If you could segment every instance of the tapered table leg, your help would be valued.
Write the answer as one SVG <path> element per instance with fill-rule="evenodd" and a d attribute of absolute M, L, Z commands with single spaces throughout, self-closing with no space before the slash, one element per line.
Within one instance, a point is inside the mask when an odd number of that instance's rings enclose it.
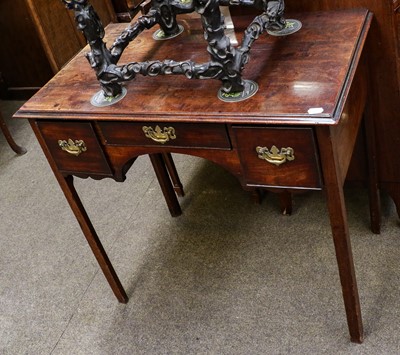
<path fill-rule="evenodd" d="M 373 120 L 369 113 L 368 109 L 364 121 L 364 127 L 366 144 L 368 169 L 368 182 L 370 214 L 370 218 L 371 228 L 372 232 L 376 234 L 380 234 L 381 220 L 381 209 L 378 177 L 377 166 L 376 162 L 377 158 L 375 135 L 375 131 L 373 125 Z"/>
<path fill-rule="evenodd" d="M 363 339 L 363 329 L 360 304 L 354 266 L 345 205 L 343 190 L 343 179 L 340 175 L 340 170 L 335 147 L 335 143 L 332 139 L 330 132 L 330 127 L 318 127 L 317 132 L 321 157 L 321 161 L 325 185 L 325 189 L 332 232 L 342 289 L 351 342 L 362 343 Z"/>
<path fill-rule="evenodd" d="M 55 176 L 76 218 L 80 225 L 82 231 L 108 282 L 112 290 L 119 302 L 124 303 L 128 303 L 128 297 L 105 251 L 90 220 L 73 184 L 73 176 L 65 176 L 60 173 L 35 122 L 34 121 L 30 121 L 31 126 L 34 131 L 43 150 L 47 158 Z"/>
<path fill-rule="evenodd" d="M 25 148 L 18 145 L 16 143 L 11 135 L 11 134 L 0 112 L 0 128 L 2 131 L 8 143 L 13 151 L 18 154 L 21 155 L 25 154 L 27 151 Z"/>
<path fill-rule="evenodd" d="M 181 215 L 182 213 L 181 209 L 174 190 L 171 183 L 170 177 L 167 170 L 163 156 L 160 152 L 156 154 L 149 154 L 150 159 L 152 164 L 158 180 L 166 201 L 170 212 L 173 217 Z"/>
<path fill-rule="evenodd" d="M 162 155 L 169 174 L 175 191 L 178 196 L 183 197 L 184 193 L 183 186 L 181 182 L 174 162 L 171 154 L 169 153 L 163 153 Z"/>
<path fill-rule="evenodd" d="M 73 185 L 73 176 L 68 176 L 64 178 L 65 183 L 60 184 L 63 191 L 77 220 L 78 220 L 82 230 L 107 280 L 119 302 L 124 303 L 128 303 L 128 297 L 106 253 L 88 216 Z"/>
<path fill-rule="evenodd" d="M 283 192 L 278 193 L 279 201 L 281 212 L 284 215 L 290 215 L 292 214 L 293 206 L 292 197 L 292 193 L 291 193 L 287 191 L 283 191 Z"/>

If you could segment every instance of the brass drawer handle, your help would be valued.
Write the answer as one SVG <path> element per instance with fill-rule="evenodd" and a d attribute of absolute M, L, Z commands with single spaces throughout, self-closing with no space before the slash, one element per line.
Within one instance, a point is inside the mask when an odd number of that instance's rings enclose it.
<path fill-rule="evenodd" d="M 280 150 L 274 145 L 269 149 L 266 147 L 259 147 L 261 146 L 256 147 L 256 151 L 258 154 L 258 158 L 259 158 L 277 166 L 278 166 L 287 162 L 288 161 L 292 161 L 295 159 L 294 152 L 293 148 L 288 147 L 286 148 L 281 148 Z"/>
<path fill-rule="evenodd" d="M 157 125 L 154 130 L 153 128 L 148 126 L 144 126 L 142 127 L 143 131 L 144 132 L 146 137 L 151 139 L 156 142 L 159 143 L 163 144 L 167 142 L 171 139 L 176 139 L 175 129 L 172 127 L 164 127 L 163 131 L 158 125 Z"/>
<path fill-rule="evenodd" d="M 73 141 L 72 139 L 68 139 L 68 141 L 64 140 L 58 140 L 58 144 L 62 150 L 66 151 L 68 153 L 73 155 L 78 156 L 83 152 L 87 151 L 87 148 L 83 140 L 77 140 Z"/>

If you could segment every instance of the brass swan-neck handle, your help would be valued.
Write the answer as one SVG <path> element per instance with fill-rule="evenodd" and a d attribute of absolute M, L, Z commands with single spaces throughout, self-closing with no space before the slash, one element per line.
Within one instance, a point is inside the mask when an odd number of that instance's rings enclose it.
<path fill-rule="evenodd" d="M 86 152 L 87 148 L 83 140 L 77 140 L 73 141 L 70 137 L 68 141 L 64 140 L 58 140 L 58 144 L 60 148 L 70 154 L 75 156 L 79 156 L 82 152 Z"/>
<path fill-rule="evenodd" d="M 156 142 L 159 143 L 163 144 L 167 142 L 171 139 L 176 139 L 175 129 L 172 127 L 165 127 L 162 129 L 157 124 L 154 130 L 152 127 L 148 126 L 143 126 L 142 129 L 145 134 L 146 137 L 151 139 Z"/>
<path fill-rule="evenodd" d="M 290 147 L 278 149 L 274 144 L 269 150 L 267 147 L 259 147 L 261 146 L 256 147 L 256 151 L 258 155 L 258 159 L 259 158 L 277 166 L 281 165 L 289 161 L 293 161 L 295 158 L 294 153 L 294 149 Z"/>

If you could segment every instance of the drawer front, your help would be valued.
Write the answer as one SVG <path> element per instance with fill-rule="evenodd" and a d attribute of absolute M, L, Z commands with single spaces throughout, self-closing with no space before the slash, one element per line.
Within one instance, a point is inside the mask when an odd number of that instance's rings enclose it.
<path fill-rule="evenodd" d="M 207 123 L 201 124 L 169 123 L 155 122 L 98 122 L 99 126 L 105 140 L 105 144 L 110 145 L 150 146 L 182 147 L 227 149 L 231 148 L 225 124 L 209 124 Z"/>
<path fill-rule="evenodd" d="M 92 127 L 91 123 L 87 122 L 72 122 L 38 121 L 37 125 L 56 164 L 59 170 L 65 172 L 88 174 L 97 174 L 101 175 L 112 176 L 112 173 L 104 154 Z"/>
<path fill-rule="evenodd" d="M 316 146 L 312 128 L 282 128 L 260 127 L 232 127 L 235 134 L 244 177 L 247 184 L 256 186 L 261 185 L 267 186 L 320 189 L 322 186 Z"/>

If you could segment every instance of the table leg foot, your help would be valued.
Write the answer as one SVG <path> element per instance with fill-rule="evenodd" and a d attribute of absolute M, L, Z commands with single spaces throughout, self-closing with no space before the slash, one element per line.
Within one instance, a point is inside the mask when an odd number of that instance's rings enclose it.
<path fill-rule="evenodd" d="M 292 213 L 293 208 L 292 195 L 290 192 L 286 191 L 282 192 L 281 192 L 278 194 L 279 198 L 280 209 L 282 214 L 285 215 L 291 215 Z"/>
<path fill-rule="evenodd" d="M 351 342 L 359 344 L 362 344 L 364 340 L 363 334 L 362 333 L 360 334 L 353 338 L 352 336 L 351 338 Z"/>

